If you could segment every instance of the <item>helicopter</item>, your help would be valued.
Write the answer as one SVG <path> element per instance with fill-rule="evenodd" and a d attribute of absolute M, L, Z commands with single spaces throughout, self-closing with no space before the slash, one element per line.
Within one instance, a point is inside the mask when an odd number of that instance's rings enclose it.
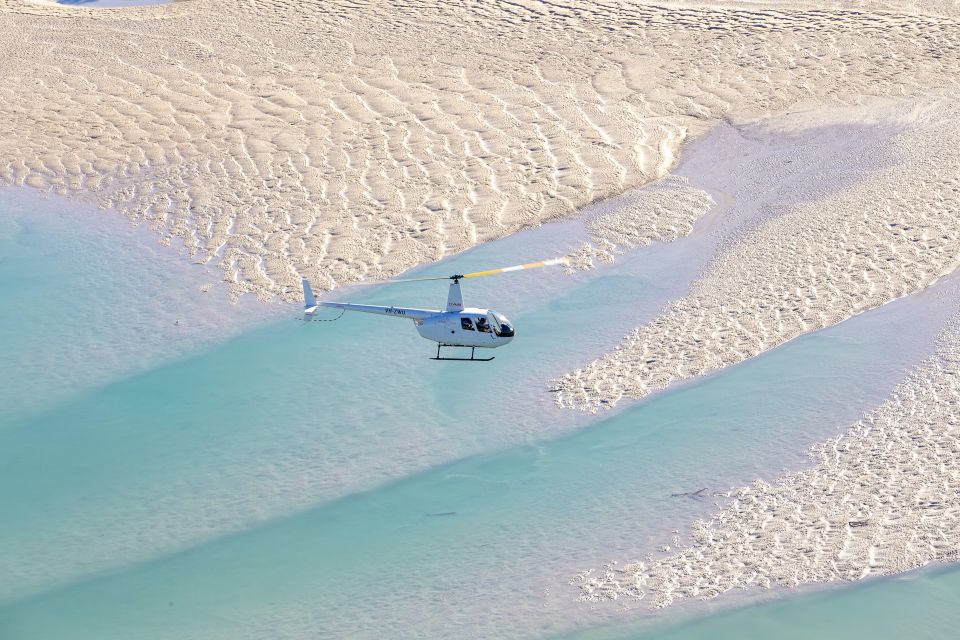
<path fill-rule="evenodd" d="M 317 300 L 307 279 L 302 280 L 304 299 L 304 321 L 313 320 L 318 308 L 324 307 L 384 315 L 412 320 L 419 334 L 425 339 L 437 342 L 437 353 L 430 359 L 437 360 L 486 362 L 493 360 L 493 356 L 486 358 L 474 356 L 476 348 L 496 348 L 511 342 L 516 334 L 513 324 L 503 315 L 491 309 L 469 308 L 464 307 L 460 284 L 461 280 L 484 276 L 557 265 L 569 265 L 570 257 L 562 257 L 543 261 L 470 273 L 447 276 L 389 280 L 370 284 L 379 284 L 450 280 L 446 310 L 437 310 L 387 306 L 381 306 Z M 471 347 L 470 357 L 441 357 L 441 347 Z"/>

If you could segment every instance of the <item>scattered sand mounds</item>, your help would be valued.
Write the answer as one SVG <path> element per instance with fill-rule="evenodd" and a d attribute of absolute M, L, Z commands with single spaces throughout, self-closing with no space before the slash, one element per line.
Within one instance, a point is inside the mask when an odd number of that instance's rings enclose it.
<path fill-rule="evenodd" d="M 953 102 L 943 102 L 899 116 L 910 120 L 908 129 L 864 153 L 893 155 L 896 164 L 867 173 L 851 187 L 789 209 L 723 251 L 687 298 L 681 299 L 655 321 L 634 331 L 616 350 L 557 381 L 557 404 L 591 410 L 613 405 L 624 396 L 637 399 L 677 381 L 700 375 L 749 358 L 803 333 L 821 328 L 929 285 L 960 264 L 960 151 L 960 132 L 955 124 L 958 114 Z"/>
<path fill-rule="evenodd" d="M 674 556 L 622 566 L 610 565 L 601 577 L 585 571 L 577 579 L 584 600 L 616 599 L 621 596 L 651 597 L 651 606 L 663 607 L 682 597 L 712 597 L 737 587 L 795 586 L 803 583 L 850 580 L 905 571 L 936 561 L 960 560 L 960 330 L 955 325 L 948 333 L 938 354 L 922 365 L 894 391 L 892 398 L 852 427 L 849 432 L 813 449 L 820 462 L 814 468 L 791 475 L 772 485 L 760 482 L 732 493 L 733 502 L 709 522 L 698 521 L 693 528 L 695 544 Z"/>
<path fill-rule="evenodd" d="M 307 275 L 323 287 L 392 274 L 557 216 L 667 174 L 683 141 L 730 114 L 746 117 L 803 103 L 853 104 L 867 96 L 913 95 L 956 82 L 958 25 L 946 17 L 813 9 L 671 7 L 583 2 L 374 3 L 249 0 L 226 3 L 205 0 L 111 10 L 0 0 L 0 169 L 0 181 L 88 197 L 148 223 L 167 240 L 180 239 L 197 261 L 218 261 L 236 293 L 298 297 L 298 276 Z"/>
<path fill-rule="evenodd" d="M 647 245 L 654 241 L 669 241 L 688 234 L 692 229 L 697 219 L 707 211 L 713 203 L 708 193 L 689 186 L 684 178 L 670 177 L 645 189 L 631 192 L 620 198 L 615 212 L 596 217 L 587 223 L 587 229 L 597 240 L 604 240 L 616 246 L 634 247 Z"/>
<path fill-rule="evenodd" d="M 571 270 L 583 270 L 591 268 L 595 261 L 612 262 L 619 249 L 645 246 L 656 241 L 667 242 L 689 234 L 698 218 L 709 210 L 713 202 L 708 192 L 690 187 L 686 178 L 675 176 L 668 176 L 640 190 L 634 190 L 605 202 L 603 207 L 613 212 L 597 214 L 586 222 L 586 228 L 593 241 L 585 243 L 572 254 Z"/>

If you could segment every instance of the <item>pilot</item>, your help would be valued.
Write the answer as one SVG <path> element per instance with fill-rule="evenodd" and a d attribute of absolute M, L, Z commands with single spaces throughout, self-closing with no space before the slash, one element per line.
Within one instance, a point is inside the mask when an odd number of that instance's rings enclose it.
<path fill-rule="evenodd" d="M 481 317 L 476 319 L 476 325 L 478 331 L 487 333 L 491 333 L 491 328 L 487 322 L 486 318 Z"/>

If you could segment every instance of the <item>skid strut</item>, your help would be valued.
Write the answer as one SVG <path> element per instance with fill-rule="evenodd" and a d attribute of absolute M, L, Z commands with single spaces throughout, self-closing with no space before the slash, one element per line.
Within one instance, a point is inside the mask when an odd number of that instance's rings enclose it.
<path fill-rule="evenodd" d="M 438 343 L 437 353 L 436 357 L 432 357 L 429 359 L 448 361 L 462 361 L 485 362 L 489 362 L 495 358 L 492 356 L 488 358 L 475 358 L 475 351 L 476 347 L 471 347 L 471 355 L 469 358 L 453 357 L 441 357 L 440 351 L 442 346 L 457 346 L 455 345 L 445 345 Z"/>

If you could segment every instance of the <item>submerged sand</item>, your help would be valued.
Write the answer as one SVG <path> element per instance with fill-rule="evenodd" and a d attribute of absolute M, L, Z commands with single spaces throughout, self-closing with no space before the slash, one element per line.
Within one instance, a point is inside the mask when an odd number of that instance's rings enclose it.
<path fill-rule="evenodd" d="M 744 4 L 721 6 L 524 2 L 510 3 L 386 3 L 253 1 L 226 3 L 201 0 L 119 10 L 56 6 L 22 0 L 2 0 L 0 9 L 0 101 L 0 179 L 91 199 L 149 223 L 166 240 L 181 240 L 196 260 L 220 264 L 234 291 L 296 298 L 301 275 L 326 288 L 364 278 L 379 278 L 571 212 L 581 206 L 667 174 L 683 141 L 727 117 L 751 117 L 804 105 L 853 104 L 871 96 L 916 95 L 955 84 L 957 22 L 944 16 Z"/>

